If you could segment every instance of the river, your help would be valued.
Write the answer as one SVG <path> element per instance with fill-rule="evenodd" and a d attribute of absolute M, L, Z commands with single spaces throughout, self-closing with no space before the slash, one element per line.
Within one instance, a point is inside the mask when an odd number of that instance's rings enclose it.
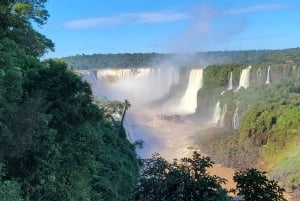
<path fill-rule="evenodd" d="M 142 140 L 144 143 L 142 149 L 137 149 L 138 155 L 142 158 L 149 158 L 153 153 L 158 153 L 169 162 L 176 158 L 179 159 L 186 157 L 190 157 L 194 151 L 201 152 L 201 148 L 194 141 L 194 135 L 201 135 L 201 132 L 208 128 L 208 125 L 205 125 L 193 122 L 179 122 L 164 120 L 158 113 L 158 111 L 141 108 L 132 108 L 127 112 L 126 117 L 125 126 L 129 134 L 130 141 Z M 231 168 L 229 168 L 215 163 L 214 167 L 209 169 L 210 173 L 226 179 L 228 182 L 224 187 L 228 189 L 236 187 L 232 179 L 235 171 Z"/>

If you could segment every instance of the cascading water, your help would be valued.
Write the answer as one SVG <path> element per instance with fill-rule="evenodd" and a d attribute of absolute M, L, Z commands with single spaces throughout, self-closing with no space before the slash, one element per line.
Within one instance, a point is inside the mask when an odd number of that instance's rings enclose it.
<path fill-rule="evenodd" d="M 223 128 L 225 124 L 224 120 L 225 122 L 225 116 L 227 112 L 227 104 L 225 104 L 222 108 L 222 109 L 219 122 L 219 127 L 222 128 Z"/>
<path fill-rule="evenodd" d="M 232 81 L 233 83 L 232 79 L 234 79 L 232 77 L 232 75 L 233 77 L 232 72 L 230 72 L 229 81 L 228 82 L 228 86 L 227 90 L 232 90 L 233 88 L 233 84 Z"/>
<path fill-rule="evenodd" d="M 97 70 L 97 75 L 98 81 L 108 93 L 106 95 L 107 98 L 111 100 L 118 100 L 122 101 L 127 98 L 135 104 L 137 104 L 157 99 L 161 97 L 169 91 L 170 86 L 174 83 L 178 83 L 178 69 L 170 66 L 164 67 L 159 66 L 157 67 L 133 68 L 127 69 L 103 69 Z"/>
<path fill-rule="evenodd" d="M 232 81 L 233 83 L 232 78 L 233 80 L 232 76 L 232 72 L 230 72 L 228 81 L 228 85 L 227 92 L 228 91 L 232 90 L 233 88 L 233 84 Z M 221 94 L 222 96 L 226 91 L 222 91 Z"/>
<path fill-rule="evenodd" d="M 151 75 L 153 71 L 153 69 L 149 68 L 139 68 L 136 70 L 135 77 L 137 79 L 143 79 L 143 78 L 151 76 Z"/>
<path fill-rule="evenodd" d="M 221 111 L 220 102 L 218 101 L 215 108 L 213 117 L 211 122 L 212 124 L 216 124 L 217 125 L 220 119 L 221 113 Z"/>
<path fill-rule="evenodd" d="M 270 84 L 270 66 L 268 66 L 267 75 L 266 84 Z"/>
<path fill-rule="evenodd" d="M 129 78 L 129 77 L 133 76 L 133 74 L 132 69 L 102 69 L 97 71 L 97 78 L 102 81 L 105 81 L 106 85 L 107 84 L 110 82 L 115 82 L 121 79 Z"/>
<path fill-rule="evenodd" d="M 250 74 L 251 66 L 248 67 L 242 70 L 242 72 L 240 78 L 239 85 L 238 89 L 242 87 L 246 88 L 245 89 L 249 87 L 250 83 Z"/>
<path fill-rule="evenodd" d="M 167 85 L 169 89 L 173 84 L 178 84 L 179 80 L 179 76 L 178 69 L 176 68 L 170 68 L 172 67 L 166 69 L 167 73 L 166 71 L 167 76 L 163 78 L 164 80 L 167 79 Z"/>
<path fill-rule="evenodd" d="M 232 124 L 232 128 L 235 130 L 237 130 L 239 126 L 239 122 L 238 109 L 238 103 L 237 105 L 233 115 Z"/>
<path fill-rule="evenodd" d="M 261 84 L 262 82 L 262 77 L 261 70 L 262 69 L 258 68 L 256 73 L 257 75 L 256 74 L 257 79 L 256 77 L 257 84 Z"/>
<path fill-rule="evenodd" d="M 182 98 L 180 102 L 180 109 L 182 112 L 189 113 L 194 113 L 197 106 L 197 96 L 198 90 L 202 87 L 203 83 L 203 69 L 192 69 L 189 76 L 188 86 L 183 97 Z"/>
<path fill-rule="evenodd" d="M 96 76 L 96 72 L 90 71 L 83 72 L 83 70 L 81 73 L 85 74 L 83 75 L 82 80 L 83 80 L 90 84 L 94 96 L 98 96 L 102 94 L 105 94 L 104 89 L 100 82 L 98 80 Z"/>

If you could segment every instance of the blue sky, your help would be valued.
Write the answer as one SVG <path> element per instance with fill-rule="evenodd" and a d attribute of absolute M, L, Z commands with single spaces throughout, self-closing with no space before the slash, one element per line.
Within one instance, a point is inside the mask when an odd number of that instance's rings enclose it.
<path fill-rule="evenodd" d="M 46 5 L 50 15 L 47 25 L 37 29 L 55 43 L 56 51 L 48 54 L 44 57 L 59 57 L 79 54 L 155 52 L 163 53 L 226 50 L 271 49 L 280 49 L 296 47 L 300 47 L 300 2 L 295 0 L 278 1 L 242 0 L 212 0 L 208 1 L 194 0 L 90 0 L 83 1 L 76 0 L 49 0 Z"/>

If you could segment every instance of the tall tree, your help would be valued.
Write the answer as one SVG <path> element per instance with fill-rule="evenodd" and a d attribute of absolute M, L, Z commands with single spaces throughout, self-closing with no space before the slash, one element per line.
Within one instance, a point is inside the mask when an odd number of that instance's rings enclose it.
<path fill-rule="evenodd" d="M 19 0 L 2 0 L 0 3 L 0 41 L 4 39 L 4 38 L 8 38 L 14 41 L 18 44 L 25 50 L 27 54 L 35 56 L 42 56 L 46 51 L 50 50 L 54 51 L 54 45 L 52 41 L 48 39 L 44 36 L 36 31 L 32 27 L 32 22 L 36 23 L 40 26 L 45 24 L 49 16 L 48 12 L 45 8 L 45 4 L 47 0 L 25 0 L 27 1 Z"/>
<path fill-rule="evenodd" d="M 131 104 L 126 98 L 123 104 L 124 106 L 124 107 L 121 119 L 121 126 L 123 126 L 123 122 L 124 122 L 125 115 L 127 111 L 131 106 Z"/>
<path fill-rule="evenodd" d="M 280 187 L 276 181 L 272 180 L 268 180 L 266 176 L 265 177 L 265 172 L 259 172 L 258 170 L 254 169 L 248 169 L 245 171 L 240 171 L 236 172 L 233 179 L 237 184 L 237 186 L 238 194 L 244 196 L 245 201 L 286 201 L 286 200 L 283 195 L 284 189 Z"/>
<path fill-rule="evenodd" d="M 178 163 L 176 159 L 171 163 L 168 162 L 159 155 L 157 154 L 149 159 L 142 160 L 141 173 L 136 195 L 133 200 L 162 201 L 169 201 L 173 200 L 180 201 L 188 201 L 195 200 L 208 201 L 215 200 L 222 201 L 229 200 L 226 194 L 228 192 L 220 186 L 226 182 L 226 180 L 217 176 L 212 176 L 208 174 L 207 169 L 212 167 L 213 163 L 209 157 L 203 157 L 195 151 L 192 158 L 185 158 L 181 159 L 181 163 Z"/>

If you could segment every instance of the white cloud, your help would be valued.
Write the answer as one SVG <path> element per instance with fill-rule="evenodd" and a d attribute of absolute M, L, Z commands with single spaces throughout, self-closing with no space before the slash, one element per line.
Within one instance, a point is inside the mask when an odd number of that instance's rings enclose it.
<path fill-rule="evenodd" d="M 136 13 L 132 14 L 132 16 L 136 21 L 138 23 L 165 23 L 179 21 L 187 19 L 189 17 L 188 14 L 184 13 L 177 13 L 169 11 L 164 11 L 162 12 L 152 12 Z"/>
<path fill-rule="evenodd" d="M 111 18 L 107 17 L 99 17 L 97 18 L 93 18 L 76 20 L 65 23 L 65 26 L 69 28 L 87 28 L 98 27 L 102 27 L 106 26 L 115 25 L 121 23 L 122 23 L 122 18 L 118 17 Z"/>
<path fill-rule="evenodd" d="M 113 26 L 125 24 L 136 24 L 159 23 L 167 23 L 179 21 L 189 18 L 189 15 L 185 13 L 181 12 L 166 11 L 162 11 L 160 12 L 143 12 L 129 13 L 125 13 L 113 16 L 107 17 L 99 17 L 83 19 L 70 21 L 65 23 L 65 27 L 70 28 L 76 29 L 87 28 L 100 28 L 109 26 Z"/>
<path fill-rule="evenodd" d="M 257 4 L 252 6 L 240 8 L 231 9 L 224 11 L 224 14 L 227 15 L 235 15 L 251 13 L 258 12 L 274 10 L 277 10 L 285 7 L 285 5 L 283 4 Z"/>

